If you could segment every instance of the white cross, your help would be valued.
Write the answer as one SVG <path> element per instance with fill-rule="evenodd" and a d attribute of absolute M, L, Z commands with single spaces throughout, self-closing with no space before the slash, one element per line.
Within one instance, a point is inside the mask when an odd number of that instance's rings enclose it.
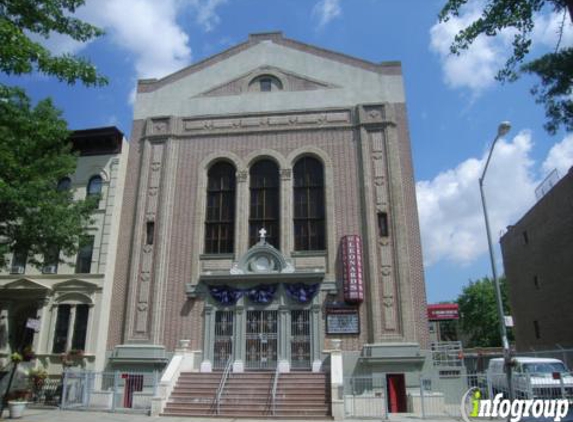
<path fill-rule="evenodd" d="M 265 239 L 267 231 L 263 228 L 260 230 L 259 231 L 260 237 L 260 241 L 263 242 L 265 241 Z"/>

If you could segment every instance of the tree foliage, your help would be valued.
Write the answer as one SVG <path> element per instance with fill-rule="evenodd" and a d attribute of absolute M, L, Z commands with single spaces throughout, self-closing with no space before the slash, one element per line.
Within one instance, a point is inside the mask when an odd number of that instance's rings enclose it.
<path fill-rule="evenodd" d="M 5 253 L 15 248 L 27 252 L 29 261 L 36 266 L 43 266 L 43 256 L 57 248 L 69 256 L 75 252 L 81 235 L 89 223 L 97 199 L 74 201 L 72 190 L 56 190 L 58 180 L 76 171 L 76 157 L 72 154 L 66 122 L 61 118 L 61 114 L 48 99 L 39 102 L 36 106 L 32 107 L 29 98 L 18 88 L 0 87 L 0 175 L 0 237 L 1 241 L 0 266 L 7 266 Z"/>
<path fill-rule="evenodd" d="M 71 255 L 77 251 L 80 237 L 85 231 L 98 198 L 75 201 L 71 190 L 58 191 L 56 187 L 58 180 L 75 172 L 77 157 L 72 153 L 67 124 L 49 99 L 43 100 L 34 106 L 22 89 L 0 85 L 0 268 L 7 265 L 7 253 L 17 250 L 21 253 L 26 252 L 30 263 L 38 267 L 43 265 L 44 255 L 53 255 L 54 251 L 61 251 L 65 255 Z M 73 13 L 83 4 L 84 0 L 0 0 L 0 71 L 9 75 L 20 75 L 38 72 L 70 84 L 80 81 L 87 86 L 96 86 L 106 84 L 106 80 L 87 59 L 69 54 L 55 55 L 36 40 L 56 34 L 68 36 L 79 42 L 85 42 L 101 35 L 101 30 L 74 17 Z"/>
<path fill-rule="evenodd" d="M 69 54 L 55 55 L 40 43 L 31 38 L 30 34 L 48 39 L 54 33 L 65 35 L 79 42 L 85 42 L 104 33 L 99 29 L 72 16 L 76 9 L 83 4 L 85 0 L 0 0 L 0 71 L 9 74 L 18 75 L 27 74 L 37 71 L 56 78 L 69 84 L 73 84 L 78 80 L 88 86 L 107 84 L 106 78 L 98 74 L 94 65 L 84 58 Z"/>
<path fill-rule="evenodd" d="M 499 329 L 499 319 L 498 315 L 494 284 L 489 278 L 484 278 L 480 280 L 471 282 L 463 290 L 457 300 L 460 312 L 460 323 L 462 331 L 462 336 L 466 341 L 464 347 L 492 347 L 501 346 L 501 337 Z M 506 282 L 505 278 L 500 278 L 500 284 L 504 313 L 509 316 L 510 312 Z"/>
<path fill-rule="evenodd" d="M 494 37 L 504 30 L 509 29 L 513 30 L 512 53 L 503 68 L 499 70 L 497 77 L 501 82 L 514 81 L 524 72 L 538 75 L 541 85 L 534 86 L 531 92 L 536 98 L 536 102 L 544 105 L 547 119 L 545 130 L 554 135 L 561 125 L 567 130 L 573 130 L 573 108 L 572 91 L 573 83 L 572 48 L 559 49 L 557 44 L 554 52 L 548 53 L 530 63 L 524 63 L 532 44 L 531 35 L 535 25 L 534 19 L 536 14 L 548 7 L 564 14 L 563 25 L 567 24 L 566 14 L 573 11 L 573 0 L 486 0 L 482 15 L 465 28 L 458 32 L 450 48 L 452 54 L 459 54 L 470 47 L 477 38 L 482 35 Z M 448 0 L 439 15 L 440 22 L 447 22 L 450 18 L 459 16 L 461 10 L 470 0 Z M 569 16 L 573 22 L 573 16 Z"/>

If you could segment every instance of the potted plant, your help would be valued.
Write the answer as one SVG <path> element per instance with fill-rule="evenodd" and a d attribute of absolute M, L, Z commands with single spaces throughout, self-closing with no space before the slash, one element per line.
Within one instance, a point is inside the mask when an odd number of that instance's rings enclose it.
<path fill-rule="evenodd" d="M 43 385 L 45 380 L 48 376 L 48 372 L 44 369 L 43 368 L 40 368 L 36 369 L 31 369 L 28 374 L 33 387 L 37 388 L 41 388 Z"/>
<path fill-rule="evenodd" d="M 18 419 L 22 417 L 23 412 L 26 407 L 28 403 L 27 399 L 29 395 L 29 391 L 25 390 L 17 390 L 9 393 L 8 403 L 9 415 L 11 419 Z"/>
<path fill-rule="evenodd" d="M 23 361 L 28 362 L 32 360 L 36 359 L 36 355 L 34 351 L 31 346 L 26 346 L 23 350 L 22 356 L 23 360 Z"/>
<path fill-rule="evenodd" d="M 8 403 L 9 415 L 10 419 L 17 419 L 22 418 L 23 412 L 26 407 L 28 403 L 25 399 L 18 399 L 16 400 L 8 401 Z"/>

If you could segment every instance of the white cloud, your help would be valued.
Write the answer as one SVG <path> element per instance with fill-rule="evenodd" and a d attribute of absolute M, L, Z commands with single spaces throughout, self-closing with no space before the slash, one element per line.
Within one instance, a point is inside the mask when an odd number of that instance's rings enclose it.
<path fill-rule="evenodd" d="M 197 23 L 202 26 L 205 31 L 208 32 L 212 31 L 220 22 L 220 18 L 216 12 L 216 8 L 221 5 L 225 4 L 229 0 L 190 0 L 189 3 L 191 6 L 195 8 L 197 14 L 196 19 Z"/>
<path fill-rule="evenodd" d="M 481 15 L 483 8 L 483 2 L 479 0 L 470 2 L 457 17 L 451 17 L 447 22 L 437 23 L 430 28 L 430 50 L 438 55 L 441 63 L 445 84 L 452 88 L 468 88 L 474 96 L 478 96 L 486 89 L 496 84 L 495 77 L 498 72 L 504 65 L 512 50 L 511 44 L 515 30 L 507 29 L 502 31 L 496 37 L 479 36 L 467 50 L 463 50 L 460 55 L 454 55 L 450 53 L 450 47 L 457 33 L 468 26 Z M 532 42 L 532 50 L 554 50 L 558 42 L 560 29 L 563 21 L 563 14 L 552 12 L 534 16 L 534 28 L 531 35 Z M 573 27 L 567 15 L 563 28 L 563 35 L 560 46 L 564 47 L 573 45 Z"/>
<path fill-rule="evenodd" d="M 224 4 L 229 0 L 164 0 L 160 2 L 153 0 L 89 0 L 86 4 L 77 11 L 76 16 L 105 30 L 107 39 L 124 50 L 127 54 L 128 59 L 132 60 L 135 68 L 135 78 L 161 78 L 186 66 L 191 63 L 192 53 L 189 44 L 189 36 L 176 20 L 188 10 L 194 15 L 196 23 L 202 27 L 204 31 L 212 31 L 221 21 L 216 12 L 216 8 Z M 78 53 L 90 43 L 79 43 L 68 37 L 54 33 L 48 40 L 35 36 L 55 54 L 70 53 Z M 129 95 L 129 102 L 133 103 L 135 89 Z"/>
<path fill-rule="evenodd" d="M 190 63 L 191 57 L 191 50 L 188 45 L 189 39 L 187 35 L 176 21 L 181 3 L 176 0 L 165 0 L 161 2 L 150 0 L 100 0 L 96 1 L 92 0 L 79 13 L 81 17 L 104 28 L 113 42 L 126 50 L 133 55 L 136 73 L 139 78 L 162 77 L 183 67 Z M 128 15 L 130 20 L 125 21 Z"/>
<path fill-rule="evenodd" d="M 542 167 L 544 172 L 547 174 L 556 168 L 561 177 L 567 173 L 573 164 L 573 133 L 567 136 L 560 142 L 554 145 L 549 152 L 547 157 L 543 163 Z"/>
<path fill-rule="evenodd" d="M 460 264 L 468 264 L 487 251 L 487 245 L 478 180 L 483 170 L 487 154 L 487 150 L 480 159 L 474 158 L 467 159 L 456 167 L 438 174 L 433 180 L 417 182 L 417 193 L 425 261 L 425 265 L 432 265 L 439 261 L 444 260 Z M 535 197 L 534 192 L 537 182 L 532 173 L 534 163 L 530 157 L 532 145 L 531 134 L 527 131 L 522 131 L 510 142 L 499 140 L 484 182 L 485 194 L 487 199 L 492 235 L 496 240 L 504 229 L 518 218 L 533 204 Z"/>
<path fill-rule="evenodd" d="M 442 65 L 445 84 L 452 88 L 469 88 L 475 96 L 495 83 L 495 76 L 506 60 L 509 42 L 507 36 L 497 37 L 491 37 L 481 36 L 477 38 L 468 50 L 464 50 L 460 55 L 450 55 L 450 47 L 456 34 L 466 27 L 480 16 L 482 10 L 480 2 L 472 2 L 459 17 L 453 17 L 446 22 L 436 23 L 430 30 L 430 50 L 438 54 Z"/>
<path fill-rule="evenodd" d="M 342 12 L 340 4 L 340 0 L 320 0 L 314 5 L 312 12 L 313 16 L 318 17 L 318 28 L 322 28 L 335 18 L 341 16 Z"/>

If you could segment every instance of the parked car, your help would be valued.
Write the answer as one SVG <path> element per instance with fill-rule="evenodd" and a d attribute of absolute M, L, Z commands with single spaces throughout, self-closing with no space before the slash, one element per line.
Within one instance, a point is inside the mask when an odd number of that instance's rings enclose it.
<path fill-rule="evenodd" d="M 517 398 L 573 398 L 573 376 L 562 360 L 547 358 L 525 357 L 514 357 L 512 360 L 512 387 Z M 494 395 L 499 392 L 508 393 L 507 377 L 503 358 L 495 358 L 490 360 L 488 368 L 488 382 Z"/>

